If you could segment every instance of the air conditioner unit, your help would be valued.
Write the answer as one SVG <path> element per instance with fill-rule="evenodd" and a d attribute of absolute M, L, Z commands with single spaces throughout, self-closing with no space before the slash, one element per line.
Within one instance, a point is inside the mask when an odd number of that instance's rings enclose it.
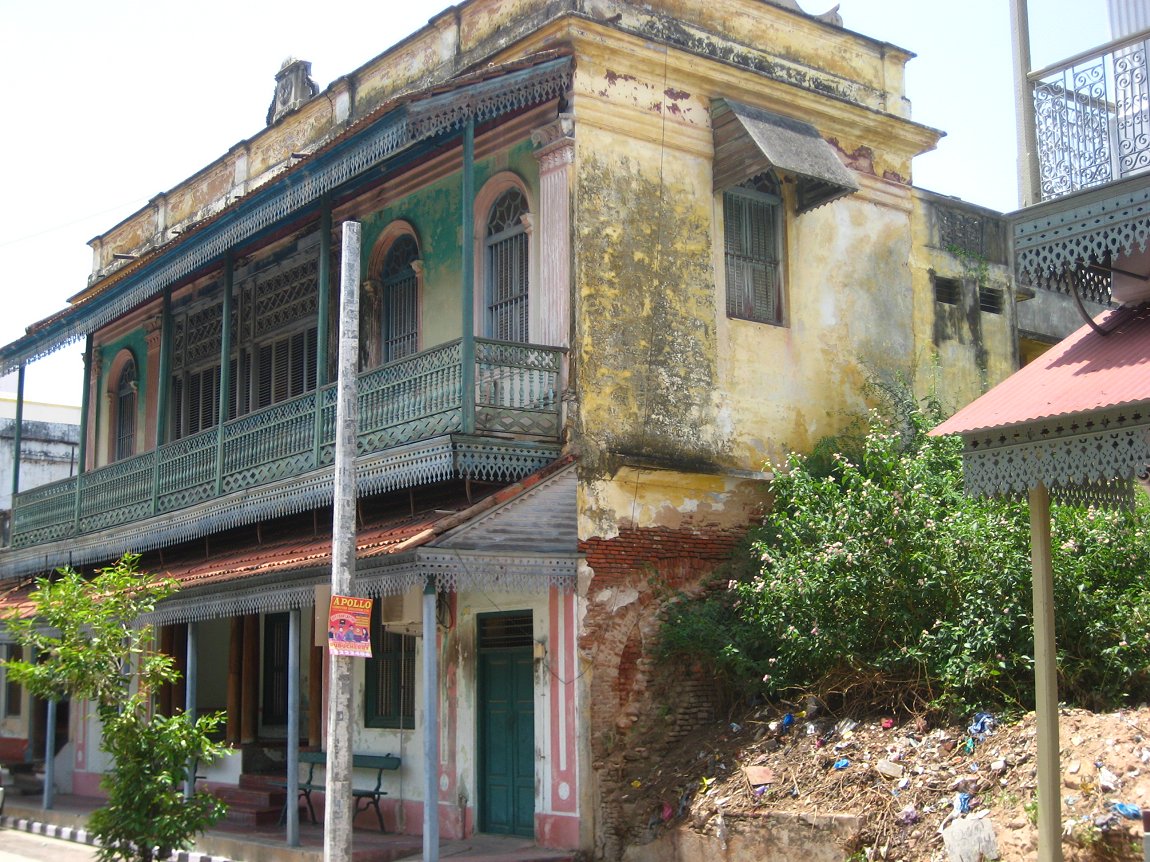
<path fill-rule="evenodd" d="M 385 596 L 380 599 L 381 605 L 381 623 L 387 626 L 392 627 L 419 625 L 422 620 L 422 590 L 418 587 L 414 587 L 399 595 Z"/>

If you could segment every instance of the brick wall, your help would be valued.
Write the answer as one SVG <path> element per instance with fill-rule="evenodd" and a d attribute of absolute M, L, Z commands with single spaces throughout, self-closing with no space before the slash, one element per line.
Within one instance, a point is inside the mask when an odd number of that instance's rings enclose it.
<path fill-rule="evenodd" d="M 658 635 L 661 610 L 678 592 L 697 593 L 703 581 L 728 559 L 745 532 L 745 528 L 678 529 L 623 529 L 616 538 L 581 541 L 581 551 L 593 573 L 587 596 L 587 610 L 580 638 L 580 651 L 592 661 L 590 693 L 591 744 L 596 806 L 596 859 L 619 859 L 634 817 L 643 817 L 626 803 L 630 776 L 645 769 L 640 761 L 657 762 L 665 749 L 688 733 L 715 719 L 713 684 L 688 668 L 669 690 L 656 690 L 652 652 Z"/>

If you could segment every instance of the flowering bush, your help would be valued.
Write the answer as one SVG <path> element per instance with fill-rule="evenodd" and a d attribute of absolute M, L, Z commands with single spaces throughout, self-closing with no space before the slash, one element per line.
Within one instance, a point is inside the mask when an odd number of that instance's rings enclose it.
<path fill-rule="evenodd" d="M 1025 505 L 964 496 L 958 438 L 931 438 L 925 433 L 937 420 L 914 408 L 900 429 L 874 415 L 853 456 L 793 456 L 775 473 L 773 510 L 750 537 L 751 566 L 732 567 L 729 584 L 699 601 L 684 600 L 672 606 L 662 631 L 661 649 L 665 659 L 689 658 L 710 668 L 731 693 L 787 697 L 807 691 L 828 698 L 851 694 L 880 699 L 886 706 L 964 711 L 974 707 L 1032 706 L 1033 687 L 1029 528 Z M 1150 514 L 1144 503 L 1133 512 L 1110 512 L 1054 506 L 1053 519 L 1056 621 L 1062 699 L 1095 708 L 1150 696 L 1150 593 L 1145 580 L 1150 567 Z"/>

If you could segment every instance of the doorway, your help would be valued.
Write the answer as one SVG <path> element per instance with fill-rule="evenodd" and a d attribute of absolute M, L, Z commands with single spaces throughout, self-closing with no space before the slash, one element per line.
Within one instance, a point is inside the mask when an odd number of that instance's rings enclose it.
<path fill-rule="evenodd" d="M 478 824 L 481 832 L 534 837 L 534 712 L 533 625 L 530 611 L 478 615 L 478 738 L 479 799 Z"/>

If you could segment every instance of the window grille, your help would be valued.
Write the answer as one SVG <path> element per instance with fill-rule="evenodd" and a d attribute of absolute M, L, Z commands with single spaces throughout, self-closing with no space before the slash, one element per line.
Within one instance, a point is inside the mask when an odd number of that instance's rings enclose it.
<path fill-rule="evenodd" d="M 781 263 L 781 199 L 777 182 L 772 175 L 760 175 L 741 186 L 724 192 L 724 231 L 727 313 L 729 317 L 778 324 L 783 322 Z"/>
<path fill-rule="evenodd" d="M 533 642 L 533 621 L 530 612 L 504 615 L 487 615 L 480 617 L 478 641 L 481 649 L 531 646 Z"/>
<path fill-rule="evenodd" d="M 528 310 L 528 237 L 521 217 L 528 213 L 527 200 L 517 188 L 510 188 L 496 200 L 489 214 L 486 233 L 487 317 L 487 335 L 493 339 L 512 342 L 525 342 L 529 341 Z"/>
<path fill-rule="evenodd" d="M 935 276 L 933 278 L 934 294 L 936 302 L 952 305 L 956 305 L 960 304 L 962 292 L 962 282 L 958 279 Z"/>
<path fill-rule="evenodd" d="M 1004 290 L 1000 287 L 985 285 L 979 286 L 979 299 L 980 311 L 993 314 L 1002 314 L 1004 302 Z"/>
<path fill-rule="evenodd" d="M 417 352 L 418 346 L 418 279 L 412 264 L 418 257 L 418 249 L 415 239 L 409 234 L 404 234 L 393 243 L 386 256 L 381 274 L 383 295 L 383 361 L 393 361 Z"/>

